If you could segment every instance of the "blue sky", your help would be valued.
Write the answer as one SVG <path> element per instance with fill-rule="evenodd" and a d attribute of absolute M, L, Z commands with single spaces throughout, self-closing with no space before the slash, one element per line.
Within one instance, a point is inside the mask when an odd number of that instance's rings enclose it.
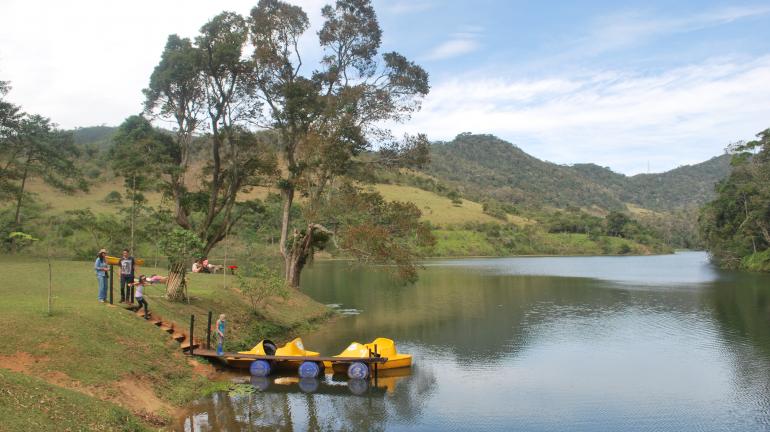
<path fill-rule="evenodd" d="M 770 126 L 770 2 L 653 2 L 566 2 L 395 0 L 374 0 L 384 33 L 383 49 L 399 51 L 425 67 L 431 75 L 432 92 L 410 122 L 393 127 L 398 133 L 426 132 L 431 139 L 448 140 L 460 132 L 491 133 L 512 142 L 535 156 L 558 163 L 594 162 L 628 174 L 666 170 L 719 155 L 728 143 L 747 138 Z M 224 8 L 245 14 L 257 0 L 209 1 L 202 0 L 114 3 L 91 0 L 52 3 L 39 0 L 4 0 L 0 7 L 0 79 L 12 81 L 14 90 L 8 97 L 30 111 L 46 114 L 65 127 L 120 123 L 123 118 L 140 110 L 141 94 L 169 32 L 193 37 L 199 25 Z M 299 0 L 317 30 L 324 0 Z M 312 29 L 306 37 L 310 47 L 314 38 Z"/>

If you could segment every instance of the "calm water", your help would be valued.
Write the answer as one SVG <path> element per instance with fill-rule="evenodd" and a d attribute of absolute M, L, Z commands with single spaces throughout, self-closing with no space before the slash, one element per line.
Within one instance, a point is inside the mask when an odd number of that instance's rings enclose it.
<path fill-rule="evenodd" d="M 320 331 L 302 336 L 308 349 L 335 354 L 353 341 L 367 342 L 381 335 L 395 339 L 400 350 L 414 355 L 414 366 L 408 374 L 379 378 L 378 389 L 328 376 L 321 381 L 299 382 L 291 376 L 253 382 L 258 391 L 241 395 L 218 394 L 195 403 L 180 427 L 188 431 L 235 430 L 425 430 L 736 431 L 770 430 L 770 276 L 720 272 L 709 265 L 704 253 L 682 253 L 667 256 L 470 259 L 428 262 L 416 286 L 394 286 L 386 274 L 337 262 L 318 263 L 304 276 L 303 290 L 321 302 L 337 305 L 344 315 Z"/>

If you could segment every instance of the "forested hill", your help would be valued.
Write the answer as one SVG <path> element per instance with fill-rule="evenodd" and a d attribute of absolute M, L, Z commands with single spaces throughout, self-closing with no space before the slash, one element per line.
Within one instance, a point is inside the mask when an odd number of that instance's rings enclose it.
<path fill-rule="evenodd" d="M 528 154 L 512 144 L 491 135 L 460 134 L 453 141 L 433 143 L 431 150 L 431 163 L 424 171 L 467 197 L 479 202 L 493 198 L 501 202 L 527 205 L 540 204 L 562 208 L 573 206 L 588 208 L 594 206 L 607 210 L 623 210 L 628 203 L 655 210 L 669 210 L 690 206 L 699 206 L 714 198 L 714 185 L 730 173 L 729 155 L 718 156 L 700 164 L 683 166 L 667 172 L 655 174 L 641 174 L 629 177 L 591 163 L 566 166 L 540 160 Z M 86 147 L 104 150 L 109 148 L 116 127 L 97 126 L 73 129 L 75 142 Z"/>
<path fill-rule="evenodd" d="M 606 209 L 621 209 L 628 203 L 655 210 L 668 210 L 688 206 L 700 206 L 714 197 L 714 184 L 728 175 L 730 168 L 728 155 L 723 155 L 699 164 L 681 167 L 660 174 L 642 174 L 629 177 L 594 164 L 560 165 L 540 160 L 526 153 L 514 145 L 491 135 L 460 134 L 453 141 L 436 143 L 432 146 L 431 162 L 425 171 L 457 188 L 470 197 L 490 196 L 500 201 L 527 204 L 535 203 L 560 207 L 574 206 L 583 207 L 597 206 Z"/>

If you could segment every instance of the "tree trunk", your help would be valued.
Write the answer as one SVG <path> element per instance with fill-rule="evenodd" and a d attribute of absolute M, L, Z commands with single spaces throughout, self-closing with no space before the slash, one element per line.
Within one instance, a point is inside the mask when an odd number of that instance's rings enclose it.
<path fill-rule="evenodd" d="M 285 262 L 284 274 L 287 285 L 290 278 L 290 271 L 292 259 L 291 255 L 287 250 L 288 232 L 291 221 L 290 220 L 290 213 L 294 195 L 294 188 L 290 186 L 282 189 L 281 194 L 283 198 L 283 203 L 281 229 L 279 244 L 280 252 Z"/>
<path fill-rule="evenodd" d="M 48 290 L 47 309 L 47 313 L 50 317 L 52 314 L 52 301 L 53 295 L 52 282 L 52 262 L 51 257 L 50 244 L 49 243 L 47 250 L 48 277 Z"/>
<path fill-rule="evenodd" d="M 299 289 L 300 279 L 302 268 L 305 265 L 293 260 L 289 265 L 289 269 L 286 276 L 286 284 L 287 286 L 295 289 Z"/>
<path fill-rule="evenodd" d="M 182 301 L 187 298 L 186 289 L 186 282 L 185 280 L 186 268 L 184 264 L 175 264 L 171 266 L 168 277 L 166 291 L 166 299 L 173 301 Z"/>
<path fill-rule="evenodd" d="M 134 233 L 135 213 L 136 197 L 135 199 L 136 191 L 136 179 L 135 174 L 132 178 L 132 203 L 131 216 L 130 227 L 131 231 L 130 248 L 131 254 L 135 255 L 134 244 Z"/>
<path fill-rule="evenodd" d="M 299 289 L 301 273 L 312 253 L 312 249 L 313 235 L 315 230 L 318 225 L 313 224 L 309 224 L 305 235 L 301 236 L 296 230 L 295 232 L 291 250 L 288 254 L 286 260 L 286 285 L 291 288 Z"/>
<path fill-rule="evenodd" d="M 25 167 L 23 174 L 21 185 L 18 194 L 17 203 L 15 213 L 14 224 L 15 222 L 14 229 L 17 231 L 22 231 L 21 219 L 21 215 L 20 211 L 22 204 L 24 191 L 28 174 L 29 164 L 32 158 L 28 158 Z M 16 239 L 12 237 L 11 242 L 11 252 L 14 253 L 16 252 Z"/>

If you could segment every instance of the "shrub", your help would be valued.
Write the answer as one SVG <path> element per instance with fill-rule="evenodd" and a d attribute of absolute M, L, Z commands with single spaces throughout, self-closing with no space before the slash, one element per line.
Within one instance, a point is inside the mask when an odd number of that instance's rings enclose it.
<path fill-rule="evenodd" d="M 105 196 L 104 201 L 105 202 L 109 204 L 118 204 L 122 203 L 122 195 L 117 191 L 114 190 L 110 192 Z"/>

